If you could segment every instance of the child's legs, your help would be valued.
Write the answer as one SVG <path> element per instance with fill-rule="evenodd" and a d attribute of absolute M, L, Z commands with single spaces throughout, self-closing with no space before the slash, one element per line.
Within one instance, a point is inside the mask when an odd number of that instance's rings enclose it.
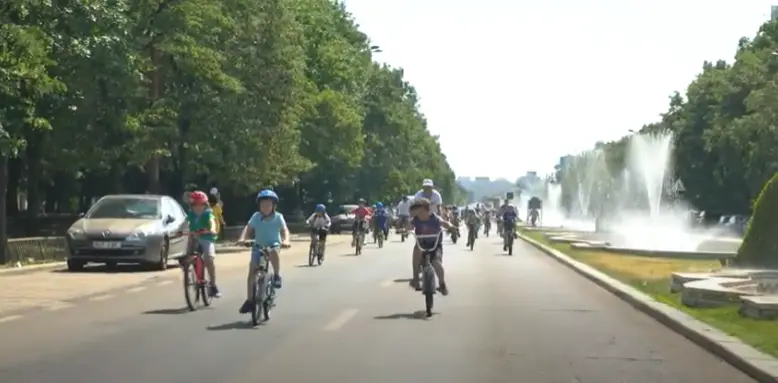
<path fill-rule="evenodd" d="M 431 261 L 431 263 L 435 271 L 438 278 L 440 284 L 445 284 L 445 271 L 442 264 L 442 248 L 439 248 L 435 256 Z"/>
<path fill-rule="evenodd" d="M 280 265 L 280 259 L 279 252 L 280 254 L 280 249 L 274 249 L 269 252 L 269 261 L 273 268 L 273 270 L 276 275 L 280 275 L 281 270 Z"/>
<path fill-rule="evenodd" d="M 202 252 L 203 258 L 209 277 L 210 283 L 214 286 L 216 283 L 216 277 L 214 257 L 215 255 L 215 246 L 214 242 L 205 240 L 199 240 L 199 245 Z"/>

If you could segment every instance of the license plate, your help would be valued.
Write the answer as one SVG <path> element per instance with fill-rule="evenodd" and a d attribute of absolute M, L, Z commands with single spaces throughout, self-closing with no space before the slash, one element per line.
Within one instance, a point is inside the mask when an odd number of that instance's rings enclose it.
<path fill-rule="evenodd" d="M 93 242 L 93 247 L 97 249 L 116 249 L 121 248 L 121 242 L 107 241 L 97 241 Z"/>

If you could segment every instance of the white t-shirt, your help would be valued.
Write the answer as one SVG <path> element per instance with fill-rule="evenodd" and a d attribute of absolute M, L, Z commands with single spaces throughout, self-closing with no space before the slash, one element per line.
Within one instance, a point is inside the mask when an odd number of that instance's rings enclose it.
<path fill-rule="evenodd" d="M 431 206 L 431 211 L 436 212 L 438 207 L 443 204 L 442 196 L 437 190 L 433 190 L 430 199 L 425 195 L 424 190 L 420 190 L 415 194 L 414 198 L 426 198 L 430 200 Z"/>
<path fill-rule="evenodd" d="M 407 201 L 401 201 L 397 206 L 398 215 L 401 216 L 410 216 L 410 211 L 411 201 L 409 200 Z"/>
<path fill-rule="evenodd" d="M 315 229 L 328 228 L 331 226 L 331 220 L 329 216 L 325 213 L 323 216 L 319 217 L 314 213 L 308 218 L 307 222 L 315 228 Z"/>

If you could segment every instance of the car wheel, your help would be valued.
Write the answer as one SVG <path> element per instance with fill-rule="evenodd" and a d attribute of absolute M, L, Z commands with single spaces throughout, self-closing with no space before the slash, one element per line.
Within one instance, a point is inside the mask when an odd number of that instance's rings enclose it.
<path fill-rule="evenodd" d="M 159 262 L 155 265 L 155 269 L 160 270 L 167 270 L 169 251 L 169 241 L 166 237 L 162 243 L 160 247 Z"/>
<path fill-rule="evenodd" d="M 80 261 L 72 260 L 67 260 L 67 267 L 69 271 L 78 271 L 82 270 L 85 265 L 85 263 Z"/>

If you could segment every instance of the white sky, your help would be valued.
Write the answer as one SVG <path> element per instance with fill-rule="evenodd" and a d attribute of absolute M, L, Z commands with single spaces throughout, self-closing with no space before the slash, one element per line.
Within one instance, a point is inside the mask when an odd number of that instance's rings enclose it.
<path fill-rule="evenodd" d="M 445 153 L 458 176 L 482 176 L 516 178 L 529 169 L 543 174 L 551 170 L 561 156 L 591 148 L 596 141 L 616 139 L 646 123 L 654 122 L 667 107 L 669 94 L 675 90 L 683 91 L 701 69 L 703 60 L 732 59 L 741 36 L 753 37 L 762 23 L 769 19 L 771 2 L 761 0 L 432 0 L 346 0 L 347 9 L 354 15 L 361 28 L 384 51 L 375 58 L 405 69 L 406 77 L 417 89 L 432 132 L 439 135 Z"/>

